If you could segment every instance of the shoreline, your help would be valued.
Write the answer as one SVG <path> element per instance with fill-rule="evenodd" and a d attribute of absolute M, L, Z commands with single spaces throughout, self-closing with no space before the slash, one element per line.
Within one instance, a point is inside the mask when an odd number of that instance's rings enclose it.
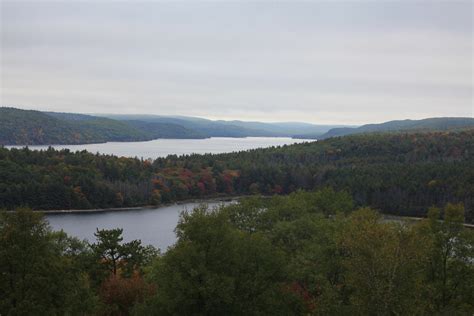
<path fill-rule="evenodd" d="M 174 205 L 179 205 L 191 203 L 200 203 L 204 204 L 209 203 L 237 201 L 246 196 L 240 195 L 242 196 L 231 196 L 197 199 L 190 199 L 172 202 L 162 204 L 158 205 L 149 205 L 130 207 L 99 208 L 91 209 L 77 209 L 55 210 L 34 210 L 34 212 L 41 213 L 45 215 L 52 214 L 69 214 L 92 213 L 117 212 L 128 211 L 134 211 L 148 209 L 158 209 Z M 10 212 L 16 212 L 14 211 L 7 211 Z"/>
<path fill-rule="evenodd" d="M 317 141 L 317 139 L 309 138 L 300 138 L 292 136 L 209 136 L 207 137 L 185 138 L 155 138 L 143 140 L 127 140 L 123 141 L 115 140 L 110 140 L 102 142 L 96 142 L 74 143 L 69 143 L 61 144 L 63 143 L 55 144 L 0 144 L 0 147 L 3 147 L 7 149 L 15 148 L 16 149 L 22 149 L 27 147 L 31 149 L 32 146 L 34 150 L 38 150 L 33 147 L 44 147 L 75 146 L 94 145 L 98 145 L 112 143 L 132 143 L 149 142 L 157 140 L 204 140 L 214 138 L 229 138 L 234 139 L 257 138 L 285 138 L 297 140 L 301 140 L 310 142 L 313 141 Z"/>
<path fill-rule="evenodd" d="M 94 209 L 77 209 L 55 210 L 34 210 L 32 211 L 47 215 L 72 214 L 117 212 L 136 211 L 148 209 L 158 210 L 158 209 L 175 205 L 181 205 L 191 203 L 202 204 L 224 202 L 229 202 L 238 201 L 243 198 L 250 197 L 253 195 L 239 195 L 233 196 L 229 196 L 211 197 L 199 199 L 199 198 L 183 200 L 156 205 L 149 205 L 130 207 L 121 207 Z M 422 217 L 400 216 L 379 212 L 383 219 L 383 220 L 388 222 L 393 221 L 407 221 L 416 222 L 427 219 Z M 468 223 L 463 223 L 463 226 L 469 229 L 474 229 L 474 224 Z M 13 210 L 8 210 L 5 212 L 16 212 Z M 262 199 L 269 196 L 261 195 Z"/>
<path fill-rule="evenodd" d="M 403 221 L 416 223 L 417 222 L 427 219 L 427 217 L 422 217 L 400 216 L 389 214 L 380 213 L 383 218 L 383 221 L 388 222 L 398 222 Z M 472 224 L 464 222 L 463 225 L 466 228 L 470 229 L 474 229 L 474 224 Z M 443 220 L 438 220 L 441 221 Z"/>

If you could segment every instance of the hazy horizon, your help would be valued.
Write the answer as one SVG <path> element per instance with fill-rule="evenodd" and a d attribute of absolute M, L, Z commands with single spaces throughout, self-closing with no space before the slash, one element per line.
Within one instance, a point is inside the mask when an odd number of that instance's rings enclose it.
<path fill-rule="evenodd" d="M 233 120 L 271 122 L 303 122 L 324 125 L 358 125 L 404 119 L 419 119 L 433 117 L 473 117 L 473 3 L 469 1 L 437 2 L 382 1 L 324 2 L 185 2 L 119 2 L 47 1 L 27 2 L 2 1 L 0 5 L 1 17 L 1 62 L 0 105 L 34 110 L 92 114 L 148 114 L 170 116 L 190 116 L 218 120 Z"/>
<path fill-rule="evenodd" d="M 175 114 L 166 115 L 147 113 L 131 113 L 127 114 L 117 113 L 89 113 L 69 111 L 52 111 L 39 109 L 29 108 L 23 108 L 15 106 L 8 106 L 0 105 L 0 107 L 11 108 L 15 108 L 23 110 L 31 110 L 43 112 L 51 112 L 62 113 L 77 114 L 94 116 L 105 117 L 109 117 L 119 115 L 142 116 L 155 116 L 159 117 L 184 118 L 195 118 L 216 121 L 225 121 L 229 122 L 236 121 L 246 122 L 267 123 L 273 123 L 277 124 L 282 123 L 296 123 L 311 124 L 323 126 L 350 126 L 355 127 L 364 125 L 369 124 L 378 124 L 396 120 L 419 120 L 437 118 L 471 118 L 471 116 L 439 116 L 416 118 L 416 119 L 408 117 L 404 118 L 385 121 L 374 121 L 357 124 L 331 123 L 322 123 L 306 121 L 303 120 L 299 121 L 288 121 L 280 120 L 282 121 L 262 120 L 247 120 L 228 118 L 230 119 L 218 119 L 209 117 L 201 116 L 194 116 Z"/>

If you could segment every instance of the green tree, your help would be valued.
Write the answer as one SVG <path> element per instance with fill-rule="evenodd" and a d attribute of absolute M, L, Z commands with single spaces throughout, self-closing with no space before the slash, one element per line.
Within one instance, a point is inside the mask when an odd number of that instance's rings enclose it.
<path fill-rule="evenodd" d="M 426 270 L 426 285 L 425 290 L 426 300 L 431 303 L 428 307 L 431 312 L 440 313 L 472 313 L 474 310 L 474 269 L 473 261 L 474 255 L 474 234 L 470 231 L 463 227 L 464 219 L 464 207 L 460 204 L 447 204 L 444 210 L 444 220 L 441 220 L 441 211 L 437 208 L 431 208 L 429 212 L 429 219 L 417 227 L 423 234 L 429 238 L 429 259 Z"/>
<path fill-rule="evenodd" d="M 125 276 L 130 276 L 135 272 L 141 272 L 143 267 L 151 261 L 151 259 L 158 255 L 159 252 L 152 246 L 143 246 L 140 240 L 133 240 L 127 243 L 122 243 L 123 239 L 122 235 L 123 229 L 116 228 L 108 230 L 107 229 L 97 230 L 95 234 L 97 242 L 90 245 L 96 261 L 102 269 L 104 276 L 106 277 L 110 274 L 117 275 L 119 272 Z"/>
<path fill-rule="evenodd" d="M 47 315 L 70 314 L 89 314 L 95 309 L 95 301 L 89 286 L 87 276 L 76 263 L 75 259 L 81 254 L 81 248 L 76 240 L 71 240 L 63 233 L 52 233 L 40 214 L 36 214 L 27 210 L 20 210 L 10 213 L 0 212 L 0 315 Z"/>
<path fill-rule="evenodd" d="M 177 228 L 178 243 L 154 263 L 148 280 L 157 287 L 156 295 L 145 304 L 137 308 L 137 313 L 152 315 L 230 315 L 289 314 L 286 295 L 282 289 L 285 274 L 282 254 L 272 246 L 270 242 L 260 234 L 251 234 L 240 231 L 231 226 L 226 213 L 218 211 L 210 211 L 203 206 L 189 214 L 185 212 Z"/>
<path fill-rule="evenodd" d="M 143 246 L 140 240 L 133 240 L 124 244 L 122 235 L 123 229 L 116 228 L 108 230 L 106 229 L 101 230 L 97 229 L 95 235 L 97 239 L 96 243 L 90 245 L 92 252 L 91 260 L 89 263 L 89 271 L 92 276 L 102 304 L 100 307 L 101 314 L 112 315 L 128 315 L 136 303 L 141 301 L 152 293 L 153 286 L 146 285 L 143 279 L 143 273 L 144 267 L 150 263 L 152 259 L 158 255 L 158 251 L 153 246 Z"/>
<path fill-rule="evenodd" d="M 353 307 L 352 313 L 366 315 L 418 314 L 424 312 L 420 293 L 425 254 L 424 244 L 422 240 L 416 240 L 415 236 L 410 229 L 400 224 L 392 223 L 383 223 L 377 213 L 369 209 L 361 209 L 352 214 L 340 238 L 341 247 L 346 251 L 344 261 L 346 284 L 351 290 L 350 302 Z"/>
<path fill-rule="evenodd" d="M 122 247 L 121 243 L 123 239 L 122 235 L 123 229 L 116 228 L 118 229 L 105 230 L 107 229 L 100 230 L 98 229 L 94 234 L 97 240 L 97 242 L 91 245 L 91 247 L 97 259 L 105 269 L 114 275 L 116 275 L 119 267 L 120 260 L 123 258 L 124 254 L 122 251 Z"/>

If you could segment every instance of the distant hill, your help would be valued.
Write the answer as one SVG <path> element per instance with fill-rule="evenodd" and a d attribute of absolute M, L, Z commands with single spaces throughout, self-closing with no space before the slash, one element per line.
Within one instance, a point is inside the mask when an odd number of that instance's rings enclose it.
<path fill-rule="evenodd" d="M 214 121 L 206 119 L 192 117 L 178 116 L 179 117 L 151 115 L 147 116 L 143 115 L 107 115 L 106 117 L 124 121 L 141 121 L 150 123 L 173 124 L 179 125 L 187 129 L 192 130 L 199 134 L 204 135 L 207 137 L 238 137 L 261 136 L 283 136 L 271 131 L 244 127 L 231 124 L 225 121 Z M 288 134 L 284 136 L 289 136 Z"/>
<path fill-rule="evenodd" d="M 318 136 L 324 134 L 332 128 L 344 126 L 342 125 L 319 125 L 307 123 L 293 122 L 279 122 L 271 123 L 261 122 L 241 121 L 237 120 L 229 121 L 219 120 L 215 121 L 196 117 L 176 116 L 142 115 L 113 115 L 103 114 L 103 116 L 118 120 L 127 121 L 131 120 L 158 123 L 176 124 L 197 132 L 208 137 L 250 137 L 254 136 L 279 137 L 294 137 L 299 134 L 307 134 L 311 133 Z"/>
<path fill-rule="evenodd" d="M 356 134 L 376 132 L 416 131 L 418 132 L 423 131 L 438 131 L 474 127 L 474 118 L 454 117 L 443 117 L 441 118 L 432 118 L 417 120 L 396 120 L 378 124 L 369 124 L 354 128 L 345 127 L 341 128 L 334 128 L 319 137 L 319 139 Z M 299 135 L 303 138 L 310 138 L 312 135 Z"/>
<path fill-rule="evenodd" d="M 227 125 L 232 125 L 241 127 L 249 129 L 260 130 L 270 133 L 277 136 L 291 136 L 295 138 L 299 134 L 313 134 L 318 136 L 323 134 L 332 128 L 343 126 L 341 125 L 317 125 L 308 123 L 292 122 L 264 123 L 262 122 L 250 122 L 234 120 L 235 121 L 215 121 Z"/>
<path fill-rule="evenodd" d="M 206 135 L 194 130 L 189 129 L 182 126 L 182 125 L 170 123 L 150 122 L 135 120 L 128 121 L 122 121 L 125 123 L 149 135 L 155 139 L 158 138 L 164 138 L 187 139 L 199 139 L 206 138 Z"/>
<path fill-rule="evenodd" d="M 118 121 L 106 118 L 83 115 L 74 115 L 62 113 L 46 113 L 30 110 L 23 110 L 12 108 L 0 107 L 0 145 L 33 145 L 56 144 L 72 144 L 97 143 L 111 141 L 135 141 L 153 139 L 149 135 L 123 122 Z"/>
<path fill-rule="evenodd" d="M 102 141 L 131 141 L 148 140 L 156 138 L 154 135 L 129 124 L 127 122 L 123 122 L 107 118 L 81 114 L 69 113 L 43 112 L 46 114 L 57 118 L 73 125 L 81 131 L 98 139 L 102 138 Z"/>
<path fill-rule="evenodd" d="M 293 137 L 298 134 L 311 134 L 314 138 L 325 133 L 338 125 L 319 125 L 295 122 L 270 123 L 238 121 L 215 121 L 197 117 L 175 116 L 141 115 L 91 115 L 72 113 L 44 112 L 29 110 L 24 110 L 8 107 L 0 107 L 0 145 L 37 145 L 98 143 L 112 141 L 141 141 L 162 138 L 171 138 L 188 139 L 218 137 Z"/>
<path fill-rule="evenodd" d="M 87 142 L 87 138 L 73 130 L 73 126 L 60 120 L 37 111 L 27 111 L 10 108 L 0 108 L 0 144 L 4 145 L 9 144 L 33 144 L 56 143 L 61 143 L 65 141 L 72 143 L 81 142 Z"/>

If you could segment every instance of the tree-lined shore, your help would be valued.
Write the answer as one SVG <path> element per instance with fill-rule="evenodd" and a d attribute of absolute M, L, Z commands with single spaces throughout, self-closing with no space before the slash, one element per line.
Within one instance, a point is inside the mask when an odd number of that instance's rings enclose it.
<path fill-rule="evenodd" d="M 0 211 L 0 313 L 7 315 L 274 315 L 406 315 L 443 314 L 458 315 L 471 314 L 474 310 L 474 231 L 463 228 L 464 212 L 463 204 L 448 204 L 442 208 L 429 208 L 428 218 L 415 222 L 386 221 L 373 209 L 357 207 L 348 193 L 326 189 L 315 192 L 300 192 L 269 198 L 254 197 L 243 199 L 238 203 L 211 209 L 204 205 L 182 215 L 176 229 L 177 242 L 168 249 L 160 251 L 137 240 L 123 242 L 122 229 L 96 230 L 96 241 L 84 242 L 60 232 L 53 232 L 37 211 L 21 210 L 10 213 Z"/>
<path fill-rule="evenodd" d="M 399 133 L 359 135 L 328 139 L 323 141 L 246 151 L 237 153 L 176 156 L 172 155 L 152 161 L 64 150 L 33 151 L 28 149 L 12 149 L 0 148 L 0 208 L 11 210 L 20 207 L 27 207 L 37 210 L 96 209 L 158 205 L 178 201 L 228 195 L 262 194 L 270 196 L 290 193 L 300 189 L 309 190 L 328 187 L 349 192 L 358 206 L 368 205 L 388 214 L 403 216 L 426 217 L 427 208 L 431 206 L 441 207 L 447 203 L 463 203 L 466 209 L 466 221 L 472 223 L 474 219 L 473 209 L 474 205 L 474 129 L 461 131 L 422 133 Z"/>

